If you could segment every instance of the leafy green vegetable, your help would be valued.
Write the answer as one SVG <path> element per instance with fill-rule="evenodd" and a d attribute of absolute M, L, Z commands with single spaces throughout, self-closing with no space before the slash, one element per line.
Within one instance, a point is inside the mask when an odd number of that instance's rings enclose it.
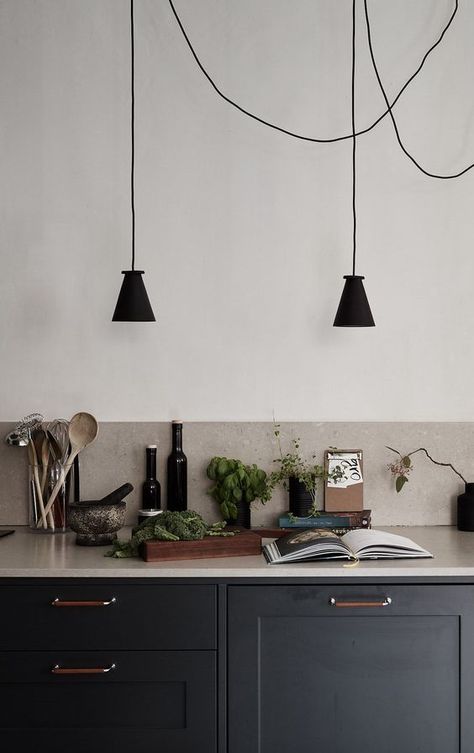
<path fill-rule="evenodd" d="M 226 523 L 223 521 L 208 525 L 199 513 L 190 510 L 184 511 L 165 511 L 160 514 L 150 518 L 133 528 L 130 541 L 117 541 L 113 543 L 113 549 L 107 552 L 105 556 L 123 558 L 138 556 L 139 547 L 144 541 L 153 540 L 173 541 L 184 540 L 199 540 L 209 536 L 233 536 L 234 532 L 224 531 Z"/>
<path fill-rule="evenodd" d="M 244 502 L 249 505 L 257 498 L 263 504 L 271 498 L 271 490 L 269 486 L 266 472 L 255 465 L 245 465 L 239 460 L 222 457 L 213 457 L 207 468 L 207 475 L 210 480 L 216 483 L 208 492 L 220 506 L 221 512 L 225 520 L 235 520 L 237 516 L 237 503 Z"/>

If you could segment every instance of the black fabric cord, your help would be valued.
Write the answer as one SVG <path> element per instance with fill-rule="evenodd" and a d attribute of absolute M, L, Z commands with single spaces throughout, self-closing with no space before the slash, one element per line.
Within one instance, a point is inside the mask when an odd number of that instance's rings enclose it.
<path fill-rule="evenodd" d="M 131 47 L 131 175 L 130 179 L 131 185 L 131 206 L 132 228 L 132 272 L 135 268 L 135 182 L 134 178 L 135 166 L 135 61 L 134 38 L 134 0 L 130 0 L 130 25 Z"/>
<path fill-rule="evenodd" d="M 215 91 L 222 99 L 242 113 L 263 125 L 297 139 L 317 143 L 332 143 L 354 138 L 352 133 L 338 137 L 324 138 L 311 137 L 296 133 L 272 123 L 248 111 L 221 91 L 202 63 L 193 46 L 175 7 L 173 0 L 168 1 L 178 26 L 197 65 Z M 356 137 L 367 133 L 377 126 L 391 111 L 403 93 L 409 85 L 420 72 L 430 54 L 441 42 L 452 23 L 457 12 L 460 0 L 454 0 L 454 8 L 449 19 L 437 40 L 424 55 L 418 67 L 402 87 L 390 105 L 387 101 L 387 109 L 368 127 L 357 132 Z"/>
<path fill-rule="evenodd" d="M 375 58 L 373 49 L 370 23 L 367 0 L 364 0 L 364 5 L 367 33 L 368 45 L 371 59 L 374 71 L 381 91 L 388 109 L 398 143 L 403 152 L 422 173 L 429 177 L 439 179 L 454 179 L 463 175 L 469 171 L 474 167 L 474 163 L 468 166 L 457 173 L 453 174 L 439 174 L 430 172 L 421 165 L 406 148 L 403 144 L 395 118 L 379 73 Z"/>
<path fill-rule="evenodd" d="M 357 143 L 355 113 L 355 103 L 356 49 L 356 0 L 353 0 L 352 5 L 352 57 L 351 80 L 351 113 L 352 135 L 352 202 L 353 224 L 353 261 L 352 266 L 353 270 L 352 274 L 355 275 L 356 263 L 356 236 L 357 228 L 356 205 L 356 147 Z"/>

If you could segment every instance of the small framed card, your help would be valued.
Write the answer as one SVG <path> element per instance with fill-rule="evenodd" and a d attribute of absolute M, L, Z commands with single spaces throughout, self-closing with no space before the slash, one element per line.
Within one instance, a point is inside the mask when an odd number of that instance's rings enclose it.
<path fill-rule="evenodd" d="M 349 511 L 360 511 L 364 510 L 363 495 L 363 453 L 361 449 L 332 449 L 325 452 L 325 469 L 330 474 L 337 466 L 341 468 L 344 474 L 342 478 L 336 481 L 328 479 L 325 484 L 325 510 L 330 512 Z"/>

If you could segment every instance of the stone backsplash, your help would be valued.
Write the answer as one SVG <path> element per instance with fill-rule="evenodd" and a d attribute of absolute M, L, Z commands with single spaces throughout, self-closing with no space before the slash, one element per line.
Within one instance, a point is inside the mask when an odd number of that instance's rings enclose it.
<path fill-rule="evenodd" d="M 437 467 L 419 453 L 414 459 L 415 469 L 402 492 L 396 495 L 387 465 L 394 455 L 384 448 L 388 444 L 405 453 L 424 445 L 436 460 L 453 463 L 467 480 L 474 480 L 474 423 L 448 422 L 369 422 L 365 423 L 353 422 L 286 422 L 281 424 L 282 440 L 285 452 L 292 438 L 300 437 L 302 452 L 310 457 L 314 452 L 322 462 L 324 450 L 331 446 L 362 449 L 364 453 L 364 506 L 373 510 L 373 525 L 449 525 L 455 523 L 455 503 L 457 495 L 463 490 L 462 482 L 450 469 Z M 158 443 L 158 476 L 162 486 L 162 500 L 166 500 L 166 458 L 170 451 L 171 435 L 170 423 L 161 422 L 103 422 L 96 442 L 81 454 L 81 499 L 97 499 L 128 480 L 136 487 L 128 499 L 128 523 L 135 522 L 145 468 L 145 445 Z M 204 473 L 208 462 L 214 455 L 239 458 L 248 463 L 255 463 L 269 472 L 274 468 L 273 460 L 278 454 L 271 422 L 194 422 L 184 424 L 184 449 L 188 459 L 188 507 L 201 512 L 209 521 L 220 517 L 216 505 L 206 492 L 210 485 Z M 0 525 L 22 525 L 27 523 L 27 456 L 24 448 L 9 447 L 2 440 L 0 447 Z M 256 525 L 272 525 L 282 511 L 287 510 L 287 495 L 279 488 L 265 507 L 254 503 L 251 521 Z M 11 423 L 0 422 L 0 433 L 2 438 L 14 427 Z"/>

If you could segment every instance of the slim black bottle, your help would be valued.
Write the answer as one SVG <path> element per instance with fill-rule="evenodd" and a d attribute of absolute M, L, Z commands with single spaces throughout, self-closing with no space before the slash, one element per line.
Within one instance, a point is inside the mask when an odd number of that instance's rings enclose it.
<path fill-rule="evenodd" d="M 156 463 L 157 445 L 149 445 L 146 449 L 146 479 L 142 486 L 142 509 L 160 509 L 161 505 L 161 490 L 160 485 L 156 477 Z"/>
<path fill-rule="evenodd" d="M 168 510 L 181 511 L 187 509 L 187 459 L 182 448 L 182 432 L 183 426 L 181 421 L 172 421 L 172 451 L 168 458 L 167 467 L 167 506 Z"/>

